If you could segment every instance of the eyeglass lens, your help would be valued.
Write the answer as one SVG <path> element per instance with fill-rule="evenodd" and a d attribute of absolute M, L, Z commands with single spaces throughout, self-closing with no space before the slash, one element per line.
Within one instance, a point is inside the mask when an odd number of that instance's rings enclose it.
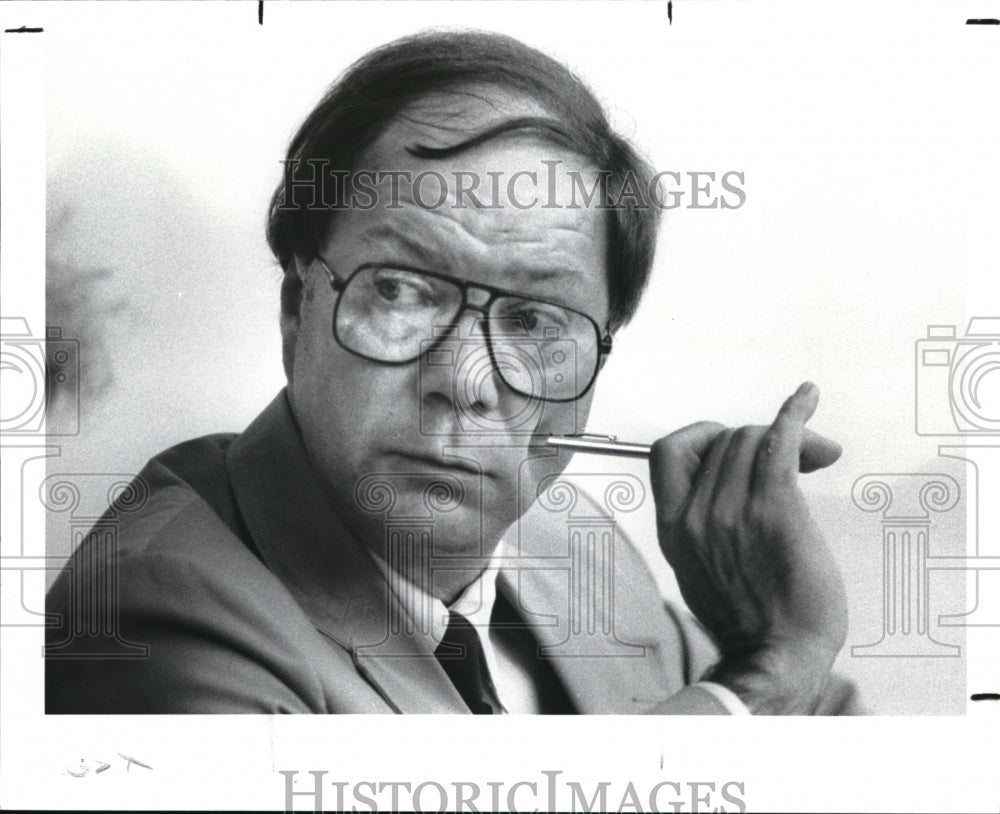
<path fill-rule="evenodd" d="M 441 342 L 441 329 L 452 324 L 464 305 L 463 288 L 450 281 L 412 271 L 383 267 L 366 267 L 352 276 L 341 293 L 336 310 L 335 333 L 345 348 L 377 361 L 400 363 L 417 359 L 425 350 Z M 564 307 L 532 299 L 505 295 L 496 297 L 490 305 L 484 328 L 488 331 L 495 367 L 507 385 L 520 394 L 550 400 L 570 400 L 576 398 L 590 385 L 598 362 L 598 334 L 594 323 L 587 316 Z"/>

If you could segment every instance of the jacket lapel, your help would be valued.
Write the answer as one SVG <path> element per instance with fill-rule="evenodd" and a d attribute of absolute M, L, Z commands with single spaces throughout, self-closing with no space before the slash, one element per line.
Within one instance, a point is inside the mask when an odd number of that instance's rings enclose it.
<path fill-rule="evenodd" d="M 413 624 L 369 553 L 334 512 L 315 479 L 284 390 L 232 444 L 227 455 L 227 467 L 237 502 L 253 539 L 269 569 L 284 582 L 317 629 L 351 653 L 358 671 L 393 709 L 403 713 L 469 712 L 434 655 L 430 638 L 412 635 Z"/>
<path fill-rule="evenodd" d="M 506 560 L 498 585 L 538 640 L 540 656 L 547 657 L 580 714 L 632 714 L 645 712 L 681 689 L 685 682 L 684 645 L 674 621 L 665 610 L 664 601 L 644 561 L 618 527 L 602 525 L 607 537 L 596 534 L 589 538 L 587 530 L 541 508 L 537 502 L 512 532 L 520 539 L 508 548 L 521 554 Z M 575 510 L 600 518 L 599 510 L 585 492 L 580 491 Z"/>

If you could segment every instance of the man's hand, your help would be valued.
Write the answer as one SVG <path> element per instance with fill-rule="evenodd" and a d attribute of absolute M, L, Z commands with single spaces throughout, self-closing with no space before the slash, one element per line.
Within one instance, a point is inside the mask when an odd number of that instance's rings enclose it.
<path fill-rule="evenodd" d="M 711 422 L 694 423 L 655 442 L 650 461 L 661 549 L 675 572 L 684 601 L 717 640 L 722 659 L 705 678 L 725 685 L 737 693 L 754 713 L 809 714 L 825 685 L 832 664 L 846 637 L 846 598 L 840 573 L 807 507 L 797 483 L 798 473 L 824 468 L 840 458 L 840 445 L 804 428 L 816 408 L 819 394 L 815 385 L 806 382 L 785 402 L 771 426 L 730 429 Z"/>

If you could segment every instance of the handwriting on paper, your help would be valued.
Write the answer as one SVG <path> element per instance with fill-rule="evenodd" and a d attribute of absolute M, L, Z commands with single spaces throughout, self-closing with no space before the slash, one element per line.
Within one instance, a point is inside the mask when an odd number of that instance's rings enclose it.
<path fill-rule="evenodd" d="M 80 778 L 97 775 L 112 769 L 117 771 L 129 772 L 133 765 L 152 771 L 152 766 L 136 758 L 117 752 L 117 759 L 113 758 L 111 762 L 96 757 L 86 758 L 80 758 L 79 762 L 68 764 L 66 768 L 66 773 L 73 777 Z"/>

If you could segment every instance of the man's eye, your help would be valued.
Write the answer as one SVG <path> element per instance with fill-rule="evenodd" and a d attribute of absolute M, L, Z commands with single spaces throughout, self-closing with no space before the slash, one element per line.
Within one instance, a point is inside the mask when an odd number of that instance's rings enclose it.
<path fill-rule="evenodd" d="M 540 303 L 538 306 L 523 304 L 518 307 L 510 310 L 506 316 L 510 319 L 516 320 L 517 324 L 530 333 L 534 333 L 546 328 L 559 328 L 565 325 L 566 321 L 561 309 L 544 307 Z"/>
<path fill-rule="evenodd" d="M 376 294 L 383 302 L 392 303 L 399 306 L 433 305 L 435 301 L 434 292 L 431 288 L 418 279 L 412 279 L 399 275 L 384 274 L 372 280 L 372 286 Z"/>
<path fill-rule="evenodd" d="M 375 283 L 375 289 L 384 299 L 392 301 L 397 299 L 400 293 L 400 286 L 398 282 L 391 280 L 380 280 Z"/>
<path fill-rule="evenodd" d="M 526 309 L 520 309 L 510 315 L 515 318 L 524 329 L 530 332 L 535 330 L 539 324 L 539 315 L 536 310 Z"/>

